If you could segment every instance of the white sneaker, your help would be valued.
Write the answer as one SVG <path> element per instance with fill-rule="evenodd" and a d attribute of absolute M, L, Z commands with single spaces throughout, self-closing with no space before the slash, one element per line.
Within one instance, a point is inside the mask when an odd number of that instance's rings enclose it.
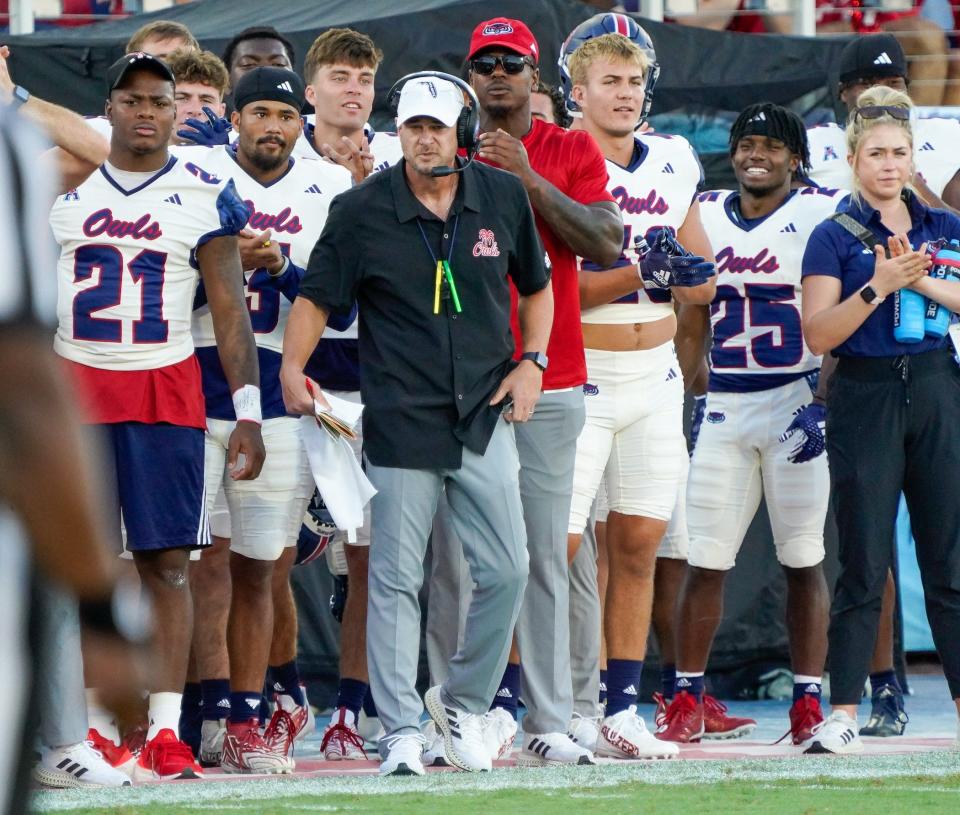
<path fill-rule="evenodd" d="M 425 740 L 425 744 L 423 752 L 423 760 L 424 766 L 452 766 L 446 759 L 444 740 L 443 736 L 437 729 L 432 719 L 428 719 L 422 726 L 422 733 Z"/>
<path fill-rule="evenodd" d="M 356 729 L 365 742 L 373 747 L 377 746 L 381 738 L 384 736 L 385 732 L 378 716 L 367 716 L 363 710 L 361 710 L 357 722 Z"/>
<path fill-rule="evenodd" d="M 511 715 L 504 708 L 494 707 L 482 716 L 483 741 L 491 760 L 498 760 L 509 756 L 513 748 L 518 729 L 517 723 Z"/>
<path fill-rule="evenodd" d="M 323 735 L 321 743 L 321 749 L 327 761 L 352 760 L 363 760 L 367 758 L 364 748 L 364 741 L 357 730 L 355 717 L 352 711 L 347 708 L 343 707 L 335 711 Z"/>
<path fill-rule="evenodd" d="M 517 760 L 518 766 L 583 765 L 595 765 L 594 757 L 592 752 L 574 743 L 567 734 L 556 732 L 544 734 L 524 734 L 522 748 Z"/>
<path fill-rule="evenodd" d="M 568 735 L 573 742 L 591 752 L 595 751 L 600 733 L 601 717 L 586 717 L 574 712 L 568 727 Z"/>
<path fill-rule="evenodd" d="M 422 777 L 425 773 L 423 762 L 423 751 L 425 739 L 421 734 L 404 734 L 386 738 L 383 743 L 388 752 L 386 758 L 382 759 L 379 770 L 381 776 L 393 775 L 400 776 L 417 775 Z"/>
<path fill-rule="evenodd" d="M 52 749 L 42 747 L 40 761 L 33 767 L 33 777 L 37 782 L 46 786 L 58 788 L 71 788 L 95 786 L 112 787 L 132 786 L 128 775 L 113 767 L 86 740 L 72 745 Z"/>
<path fill-rule="evenodd" d="M 431 688 L 426 692 L 424 701 L 427 711 L 444 737 L 446 758 L 455 766 L 466 771 L 482 771 L 492 769 L 492 760 L 483 738 L 482 715 L 469 713 L 443 703 L 441 699 L 441 689 L 439 685 Z"/>
<path fill-rule="evenodd" d="M 813 736 L 809 747 L 803 751 L 808 754 L 850 754 L 863 752 L 864 746 L 858 734 L 857 722 L 844 711 L 833 711 L 831 715 L 813 729 Z"/>
<path fill-rule="evenodd" d="M 595 752 L 599 756 L 627 759 L 658 758 L 670 758 L 679 755 L 679 747 L 671 742 L 661 741 L 648 731 L 644 721 L 636 712 L 636 706 L 632 704 L 629 708 L 606 718 L 602 722 Z"/>
<path fill-rule="evenodd" d="M 315 715 L 308 701 L 305 687 L 300 685 L 304 698 L 304 705 L 298 705 L 290 695 L 277 693 L 275 697 L 275 704 L 290 715 L 294 729 L 293 735 L 295 742 L 303 742 L 316 728 Z"/>
<path fill-rule="evenodd" d="M 226 718 L 217 720 L 203 720 L 201 726 L 201 740 L 198 763 L 203 767 L 219 767 L 222 761 L 223 745 L 226 732 Z"/>

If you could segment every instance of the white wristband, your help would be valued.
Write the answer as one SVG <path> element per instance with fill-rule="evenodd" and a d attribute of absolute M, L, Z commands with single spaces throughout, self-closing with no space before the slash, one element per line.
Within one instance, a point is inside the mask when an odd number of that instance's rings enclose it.
<path fill-rule="evenodd" d="M 262 418 L 260 390 L 257 386 L 247 384 L 232 393 L 233 404 L 237 421 L 250 421 L 262 425 Z"/>
<path fill-rule="evenodd" d="M 288 269 L 290 265 L 290 261 L 288 256 L 284 255 L 281 266 L 276 272 L 268 271 L 268 274 L 273 278 L 277 278 L 283 275 Z"/>

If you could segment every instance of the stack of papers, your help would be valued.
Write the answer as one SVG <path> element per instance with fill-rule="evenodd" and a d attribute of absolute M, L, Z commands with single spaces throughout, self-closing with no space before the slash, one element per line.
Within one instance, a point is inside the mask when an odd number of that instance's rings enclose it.
<path fill-rule="evenodd" d="M 318 400 L 314 400 L 315 417 L 318 425 L 326 431 L 334 439 L 342 437 L 351 440 L 356 440 L 358 436 L 354 429 L 362 413 L 363 405 L 338 398 L 323 391 L 323 395 L 330 407 L 326 409 L 321 406 Z"/>

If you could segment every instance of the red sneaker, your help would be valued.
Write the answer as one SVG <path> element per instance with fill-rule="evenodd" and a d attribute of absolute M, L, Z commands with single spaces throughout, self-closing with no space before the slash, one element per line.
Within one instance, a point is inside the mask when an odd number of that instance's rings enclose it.
<path fill-rule="evenodd" d="M 274 744 L 268 743 L 260 733 L 257 719 L 252 719 L 244 725 L 235 725 L 228 722 L 226 735 L 224 739 L 221 767 L 227 773 L 255 773 L 278 774 L 292 773 L 296 764 Z"/>
<path fill-rule="evenodd" d="M 334 714 L 323 735 L 321 746 L 321 750 L 328 761 L 349 760 L 363 760 L 367 758 L 364 748 L 364 741 L 357 730 L 353 712 L 346 708 L 339 708 Z"/>
<path fill-rule="evenodd" d="M 163 729 L 152 739 L 147 741 L 135 764 L 133 777 L 136 782 L 147 781 L 203 778 L 203 772 L 194 759 L 191 748 L 177 737 L 172 729 Z"/>
<path fill-rule="evenodd" d="M 820 701 L 812 695 L 804 694 L 801 698 L 794 702 L 789 712 L 792 740 L 794 745 L 799 745 L 811 739 L 813 735 L 814 728 L 824 720 Z"/>
<path fill-rule="evenodd" d="M 263 734 L 263 738 L 273 751 L 285 756 L 290 756 L 297 733 L 297 725 L 296 720 L 292 714 L 278 706 L 275 710 Z"/>
<path fill-rule="evenodd" d="M 756 728 L 757 722 L 751 718 L 730 716 L 726 715 L 728 710 L 727 706 L 711 696 L 704 694 L 703 703 L 704 728 L 703 739 L 708 740 L 714 740 L 733 739 L 748 735 Z"/>
<path fill-rule="evenodd" d="M 136 759 L 129 749 L 123 744 L 118 745 L 100 734 L 95 728 L 88 729 L 87 739 L 109 765 L 131 777 Z"/>
<path fill-rule="evenodd" d="M 658 728 L 662 725 L 671 700 L 666 699 L 662 693 L 658 692 L 653 692 L 653 699 L 656 705 L 654 720 Z"/>
<path fill-rule="evenodd" d="M 678 743 L 694 743 L 699 742 L 704 733 L 704 707 L 702 703 L 698 703 L 693 695 L 686 691 L 680 691 L 657 719 L 658 728 L 655 736 L 660 740 Z"/>

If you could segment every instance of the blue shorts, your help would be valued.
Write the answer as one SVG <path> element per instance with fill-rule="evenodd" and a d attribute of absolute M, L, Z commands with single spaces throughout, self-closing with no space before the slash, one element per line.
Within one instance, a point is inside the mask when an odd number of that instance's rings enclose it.
<path fill-rule="evenodd" d="M 132 552 L 165 550 L 175 548 L 197 549 L 210 546 L 209 526 L 205 510 L 204 481 L 204 430 L 167 424 L 148 424 L 132 422 L 101 425 L 112 443 L 120 513 L 126 530 L 126 549 Z"/>

